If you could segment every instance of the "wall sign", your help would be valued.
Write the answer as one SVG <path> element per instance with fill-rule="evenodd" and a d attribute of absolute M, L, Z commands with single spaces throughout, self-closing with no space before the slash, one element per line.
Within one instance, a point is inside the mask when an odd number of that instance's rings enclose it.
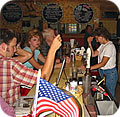
<path fill-rule="evenodd" d="M 93 11 L 89 5 L 85 3 L 83 3 L 79 5 L 74 9 L 74 16 L 75 20 L 79 23 L 87 23 L 92 19 L 93 15 Z"/>
<path fill-rule="evenodd" d="M 5 4 L 2 9 L 1 12 L 2 16 L 7 22 L 14 23 L 20 20 L 22 16 L 22 10 L 21 8 L 18 4 L 14 3 L 10 3 L 12 2 Z"/>
<path fill-rule="evenodd" d="M 45 8 L 44 6 L 43 12 L 43 16 L 46 21 L 50 23 L 55 23 L 59 21 L 60 21 L 60 20 L 62 17 L 63 13 L 61 7 L 55 3 L 50 3 L 52 4 L 48 4 Z"/>

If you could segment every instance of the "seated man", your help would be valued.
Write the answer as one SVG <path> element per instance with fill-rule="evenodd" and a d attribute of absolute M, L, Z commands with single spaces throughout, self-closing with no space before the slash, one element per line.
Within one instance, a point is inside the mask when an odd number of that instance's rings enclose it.
<path fill-rule="evenodd" d="M 46 57 L 47 55 L 52 42 L 54 40 L 55 36 L 54 30 L 50 28 L 46 29 L 44 29 L 42 33 L 43 37 L 43 41 L 41 45 L 40 46 L 40 50 L 42 54 L 42 55 Z M 60 62 L 59 58 L 62 56 L 62 52 L 59 50 L 58 52 L 57 50 L 56 57 L 57 59 L 58 57 L 57 62 L 58 64 Z"/>
<path fill-rule="evenodd" d="M 41 45 L 40 46 L 40 50 L 43 56 L 46 57 L 48 54 L 49 49 L 55 37 L 55 33 L 53 29 L 49 28 L 48 29 L 44 29 L 42 33 L 43 37 L 43 41 Z M 62 48 L 60 48 L 56 53 L 56 61 L 54 62 L 56 62 L 55 66 L 56 68 L 60 68 L 61 66 L 61 59 L 63 59 L 62 56 Z M 66 57 L 66 63 L 69 63 L 70 62 L 70 58 L 68 57 Z"/>
<path fill-rule="evenodd" d="M 6 102 L 7 103 L 11 106 L 13 106 L 16 101 L 19 97 L 20 87 L 20 85 L 28 85 L 26 86 L 31 87 L 35 84 L 36 84 L 37 79 L 38 71 L 36 71 L 32 69 L 28 68 L 25 66 L 20 62 L 12 58 L 12 57 L 16 51 L 16 45 L 17 39 L 13 31 L 6 29 L 0 29 L 0 95 Z M 59 34 L 57 37 L 55 37 L 54 41 L 53 41 L 49 50 L 48 57 L 47 55 L 46 61 L 42 69 L 41 74 L 41 78 L 43 78 L 48 81 L 52 71 L 53 67 L 54 60 L 56 51 L 58 50 L 61 45 L 61 39 Z"/>

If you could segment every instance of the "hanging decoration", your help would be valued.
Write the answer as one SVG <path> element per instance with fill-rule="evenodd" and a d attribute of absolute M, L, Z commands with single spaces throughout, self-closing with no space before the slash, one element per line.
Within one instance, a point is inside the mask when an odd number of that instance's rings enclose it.
<path fill-rule="evenodd" d="M 7 3 L 3 6 L 3 7 L 1 11 L 2 17 L 9 23 L 15 23 L 19 21 L 22 17 L 22 13 L 23 15 L 21 7 L 17 4 L 15 3 L 9 2 Z"/>
<path fill-rule="evenodd" d="M 85 3 L 83 3 L 79 5 L 74 9 L 74 16 L 75 20 L 79 23 L 87 23 L 92 19 L 93 15 L 93 11 L 91 7 L 87 4 Z"/>
<path fill-rule="evenodd" d="M 54 3 L 52 3 L 48 4 L 45 8 L 44 6 L 43 13 L 44 14 L 42 14 L 44 19 L 48 22 L 50 23 L 54 23 L 59 22 L 62 17 L 63 14 L 62 9 L 58 4 Z"/>

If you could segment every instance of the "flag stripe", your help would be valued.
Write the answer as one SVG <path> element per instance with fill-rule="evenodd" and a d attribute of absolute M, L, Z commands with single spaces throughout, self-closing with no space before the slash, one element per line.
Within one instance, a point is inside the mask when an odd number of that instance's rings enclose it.
<path fill-rule="evenodd" d="M 70 113 L 66 111 L 65 112 L 66 108 L 61 108 L 60 104 L 58 103 L 57 105 L 55 102 L 51 101 L 48 99 L 44 100 L 46 99 L 43 99 L 39 100 L 38 108 L 43 107 L 40 105 L 48 106 L 48 105 L 53 107 L 54 105 L 57 112 L 57 109 L 66 115 L 70 115 L 67 113 Z M 55 112 L 55 111 L 54 110 L 54 112 Z"/>
<path fill-rule="evenodd" d="M 72 112 L 70 108 L 67 106 L 66 105 L 64 102 L 64 101 L 61 102 L 57 104 L 61 107 L 60 108 L 64 109 L 62 110 L 66 110 L 66 111 L 70 117 L 72 116 Z"/>
<path fill-rule="evenodd" d="M 70 112 L 70 117 L 74 116 L 73 115 L 73 111 L 72 110 L 68 105 L 68 103 L 67 105 L 65 101 L 62 101 L 61 104 L 65 109 L 66 107 L 66 110 Z"/>
<path fill-rule="evenodd" d="M 78 106 L 73 103 L 71 103 L 72 98 L 71 98 L 67 100 L 66 101 L 66 102 L 63 101 L 58 103 L 57 105 L 54 101 L 52 101 L 50 100 L 46 98 L 47 99 L 44 98 L 42 99 L 40 99 L 38 100 L 37 111 L 44 112 L 39 110 L 42 110 L 40 108 L 44 106 L 51 106 L 51 109 L 54 110 L 53 107 L 57 110 L 53 111 L 56 113 L 58 113 L 59 110 L 60 112 L 65 114 L 66 115 L 72 117 L 74 116 L 72 115 L 76 115 L 76 117 L 78 117 L 79 113 L 80 112 L 76 110 L 80 110 L 78 108 L 74 108 L 74 107 Z M 66 114 L 65 113 L 66 111 Z"/>
<path fill-rule="evenodd" d="M 49 105 L 48 106 L 44 106 L 39 109 L 37 113 L 37 117 L 40 113 L 47 111 L 51 111 L 51 110 L 56 113 L 56 114 L 60 115 L 64 117 L 68 117 L 68 116 L 58 110 L 56 110 L 56 108 Z M 55 111 L 56 111 L 57 112 L 55 112 Z"/>
<path fill-rule="evenodd" d="M 70 109 L 71 109 L 74 116 L 72 117 L 78 117 L 78 113 L 77 112 L 76 114 L 76 109 L 78 110 L 79 110 L 78 107 L 77 105 L 77 107 L 75 110 L 76 104 L 72 103 L 71 104 L 71 100 L 65 100 L 65 102 Z"/>
<path fill-rule="evenodd" d="M 77 105 L 73 99 L 72 97 L 72 101 L 68 100 L 67 99 L 68 103 L 72 103 L 70 104 L 72 107 L 73 111 L 75 115 L 79 115 L 79 109 Z"/>

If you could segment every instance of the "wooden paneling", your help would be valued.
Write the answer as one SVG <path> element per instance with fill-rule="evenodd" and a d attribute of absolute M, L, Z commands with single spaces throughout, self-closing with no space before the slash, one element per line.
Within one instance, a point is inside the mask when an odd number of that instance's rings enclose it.
<path fill-rule="evenodd" d="M 107 0 L 108 1 L 105 0 L 101 2 L 100 3 L 100 10 L 103 11 L 107 11 L 118 12 L 119 11 L 118 8 L 114 3 Z"/>
<path fill-rule="evenodd" d="M 78 42 L 80 47 L 84 46 L 84 34 L 62 34 L 62 39 L 63 37 L 64 42 L 67 42 L 71 40 L 69 39 L 74 39 Z"/>
<path fill-rule="evenodd" d="M 32 16 L 30 17 L 40 16 L 38 17 L 42 16 L 42 10 L 46 4 L 47 5 L 49 3 L 58 3 L 61 7 L 63 10 L 63 16 L 61 20 L 59 21 L 62 23 L 77 23 L 74 18 L 73 15 L 73 11 L 75 7 L 81 3 L 88 3 L 91 7 L 93 9 L 94 13 L 93 19 L 88 23 L 93 24 L 94 24 L 96 28 L 98 25 L 97 18 L 99 21 L 99 19 L 105 23 L 105 26 L 108 26 L 110 29 L 109 23 L 111 23 L 111 26 L 114 28 L 109 31 L 115 33 L 116 28 L 115 30 L 116 25 L 115 23 L 115 19 L 112 20 L 114 20 L 113 22 L 106 21 L 110 19 L 104 20 L 104 21 L 100 19 L 101 17 L 101 13 L 107 11 L 113 11 L 117 12 L 118 10 L 118 9 L 115 4 L 112 3 L 107 0 L 73 0 L 75 1 L 71 0 L 40 0 L 16 0 L 16 3 L 20 5 L 23 11 L 23 15 L 26 16 Z M 10 28 L 18 32 L 22 32 L 22 19 L 18 22 L 14 23 L 10 23 L 6 22 L 0 15 L 0 27 Z M 46 21 L 43 21 L 43 28 L 47 28 L 47 26 L 48 26 Z"/>
<path fill-rule="evenodd" d="M 103 26 L 107 28 L 107 29 L 112 35 L 113 33 L 116 34 L 116 30 L 117 24 L 116 18 L 115 20 L 113 19 L 108 19 L 110 20 L 106 19 L 103 19 L 99 21 L 103 22 Z"/>
<path fill-rule="evenodd" d="M 120 84 L 120 37 L 118 43 L 119 44 L 118 57 L 118 77 L 119 77 L 118 81 Z"/>

